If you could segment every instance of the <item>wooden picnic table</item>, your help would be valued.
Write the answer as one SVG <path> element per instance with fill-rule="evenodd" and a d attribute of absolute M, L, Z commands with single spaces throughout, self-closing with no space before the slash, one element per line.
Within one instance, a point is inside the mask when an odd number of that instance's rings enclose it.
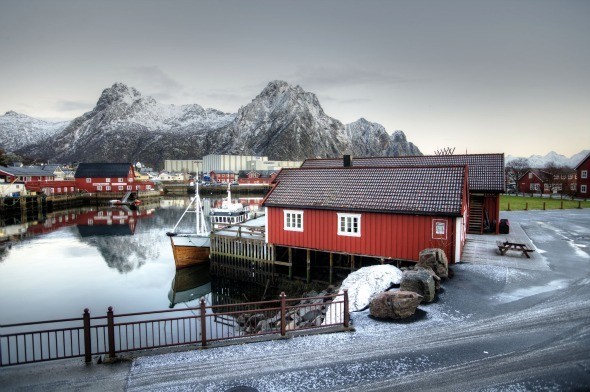
<path fill-rule="evenodd" d="M 527 244 L 518 241 L 510 238 L 509 238 L 504 241 L 497 241 L 497 245 L 501 255 L 505 255 L 508 250 L 520 251 L 525 256 L 530 259 L 529 253 L 534 251 L 534 249 L 529 248 Z"/>

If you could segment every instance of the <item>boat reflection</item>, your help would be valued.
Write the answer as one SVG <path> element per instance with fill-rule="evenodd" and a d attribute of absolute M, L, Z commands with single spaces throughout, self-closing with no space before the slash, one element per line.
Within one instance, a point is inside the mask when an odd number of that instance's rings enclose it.
<path fill-rule="evenodd" d="M 209 263 L 192 266 L 177 270 L 175 275 L 172 281 L 171 288 L 168 294 L 169 302 L 170 300 L 169 308 L 174 308 L 175 305 L 196 300 L 211 293 L 211 285 L 209 271 Z"/>

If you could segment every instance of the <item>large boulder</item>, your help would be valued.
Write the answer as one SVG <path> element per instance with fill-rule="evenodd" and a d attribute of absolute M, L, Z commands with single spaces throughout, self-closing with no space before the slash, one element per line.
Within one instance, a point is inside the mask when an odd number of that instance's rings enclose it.
<path fill-rule="evenodd" d="M 436 294 L 435 283 L 431 274 L 426 271 L 418 269 L 419 270 L 410 270 L 404 271 L 400 286 L 400 290 L 405 291 L 412 291 L 422 296 L 424 302 L 432 302 L 434 299 Z"/>
<path fill-rule="evenodd" d="M 424 267 L 430 268 L 441 278 L 448 278 L 448 260 L 445 253 L 442 249 L 438 248 L 430 248 L 422 250 L 419 254 L 419 258 L 418 265 Z"/>
<path fill-rule="evenodd" d="M 349 274 L 347 278 L 341 284 L 340 292 L 348 288 L 349 308 L 350 311 L 358 311 L 368 307 L 372 299 L 380 293 L 400 283 L 403 275 L 401 270 L 391 265 L 375 265 L 361 268 L 353 273 Z"/>
<path fill-rule="evenodd" d="M 372 300 L 370 304 L 370 315 L 377 318 L 388 319 L 400 319 L 412 316 L 415 312 L 423 297 L 415 292 L 399 290 L 401 291 L 389 291 L 381 293 Z"/>

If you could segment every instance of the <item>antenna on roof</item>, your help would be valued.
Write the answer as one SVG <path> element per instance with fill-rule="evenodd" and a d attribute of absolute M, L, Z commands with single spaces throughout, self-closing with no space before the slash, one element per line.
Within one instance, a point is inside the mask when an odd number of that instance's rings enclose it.
<path fill-rule="evenodd" d="M 453 155 L 455 148 L 456 147 L 445 147 L 445 148 L 437 150 L 435 150 L 435 155 Z"/>

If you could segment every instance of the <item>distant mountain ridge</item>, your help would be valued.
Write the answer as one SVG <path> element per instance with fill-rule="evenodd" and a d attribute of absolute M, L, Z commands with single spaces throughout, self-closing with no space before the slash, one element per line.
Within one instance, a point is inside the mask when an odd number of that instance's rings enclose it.
<path fill-rule="evenodd" d="M 582 150 L 582 151 L 569 157 L 559 154 L 554 151 L 550 152 L 544 156 L 538 155 L 533 155 L 527 158 L 523 157 L 517 157 L 509 155 L 506 158 L 506 163 L 516 159 L 522 158 L 527 160 L 529 167 L 534 168 L 544 168 L 549 164 L 553 164 L 557 166 L 563 166 L 573 168 L 575 168 L 581 161 L 584 158 L 590 153 L 590 150 Z"/>
<path fill-rule="evenodd" d="M 0 117 L 0 146 L 8 151 L 12 151 L 26 145 L 39 142 L 57 134 L 65 129 L 69 122 L 58 122 L 54 123 L 41 120 L 22 114 L 13 111 L 9 111 Z"/>
<path fill-rule="evenodd" d="M 68 123 L 47 124 L 47 131 L 38 130 L 30 133 L 37 135 L 19 143 L 15 140 L 9 144 L 0 139 L 0 146 L 17 154 L 55 162 L 142 161 L 161 168 L 165 159 L 192 159 L 215 153 L 254 155 L 264 155 L 273 160 L 299 160 L 316 157 L 335 157 L 347 153 L 357 156 L 408 155 L 422 155 L 419 149 L 408 141 L 401 130 L 389 135 L 381 125 L 362 119 L 347 125 L 325 114 L 315 94 L 304 91 L 300 86 L 293 86 L 283 81 L 273 81 L 268 84 L 260 94 L 236 113 L 226 113 L 213 109 L 205 109 L 197 104 L 176 106 L 161 104 L 149 96 L 144 96 L 134 88 L 118 82 L 103 91 L 94 109 Z M 8 114 L 0 117 L 0 134 L 13 132 L 21 126 L 14 121 L 2 121 Z"/>

